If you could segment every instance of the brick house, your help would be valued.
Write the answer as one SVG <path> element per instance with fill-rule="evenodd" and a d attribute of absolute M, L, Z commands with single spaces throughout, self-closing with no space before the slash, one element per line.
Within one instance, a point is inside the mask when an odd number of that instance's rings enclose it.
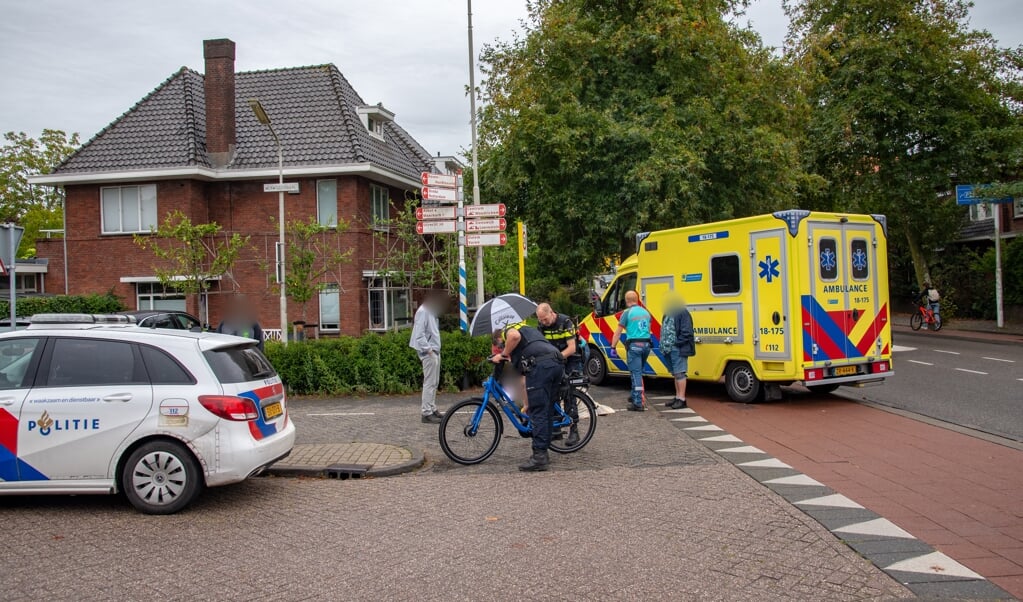
<path fill-rule="evenodd" d="M 332 236 L 330 244 L 354 252 L 337 279 L 307 305 L 307 319 L 325 333 L 357 334 L 367 330 L 384 330 L 404 322 L 413 312 L 411 291 L 395 287 L 375 271 L 381 249 L 379 220 L 391 217 L 395 206 L 419 187 L 420 173 L 443 166 L 394 121 L 394 115 L 380 105 L 367 105 L 333 64 L 235 73 L 235 43 L 224 39 L 204 41 L 205 75 L 184 66 L 78 150 L 51 174 L 34 178 L 36 184 L 63 186 L 66 196 L 65 239 L 40 240 L 36 252 L 50 263 L 46 289 L 74 294 L 114 292 L 131 308 L 175 308 L 201 315 L 200 301 L 161 285 L 154 272 L 154 256 L 134 243 L 133 234 L 146 233 L 169 213 L 179 209 L 195 223 L 217 222 L 227 234 L 238 233 L 252 237 L 229 275 L 211 284 L 208 307 L 211 324 L 218 323 L 230 293 L 243 293 L 257 302 L 262 325 L 278 335 L 279 309 L 271 284 L 276 240 L 277 193 L 263 193 L 263 184 L 277 181 L 277 151 L 270 130 L 258 122 L 246 101 L 258 98 L 271 118 L 283 146 L 285 180 L 300 184 L 300 192 L 286 195 L 286 220 L 316 218 L 324 225 L 336 224 L 336 215 L 352 224 L 347 233 Z M 289 320 L 300 319 L 300 308 L 289 299 Z"/>

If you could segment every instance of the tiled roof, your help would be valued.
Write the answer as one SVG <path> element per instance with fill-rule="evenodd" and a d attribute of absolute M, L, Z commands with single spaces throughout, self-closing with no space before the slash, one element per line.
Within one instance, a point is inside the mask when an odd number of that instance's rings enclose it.
<path fill-rule="evenodd" d="M 225 170 L 271 168 L 277 167 L 276 147 L 268 129 L 257 122 L 246 101 L 251 98 L 259 99 L 272 120 L 283 147 L 285 167 L 328 166 L 369 163 L 418 181 L 420 172 L 433 166 L 429 153 L 395 122 L 385 123 L 383 141 L 371 136 L 360 120 L 357 109 L 366 104 L 334 65 L 317 66 L 236 73 L 236 154 Z M 54 174 L 73 174 L 196 166 L 210 167 L 205 141 L 204 75 L 183 67 L 87 143 L 55 170 Z"/>

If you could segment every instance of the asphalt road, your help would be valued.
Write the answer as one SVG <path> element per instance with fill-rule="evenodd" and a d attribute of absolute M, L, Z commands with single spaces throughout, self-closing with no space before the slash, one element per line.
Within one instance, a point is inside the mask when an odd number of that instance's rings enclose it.
<path fill-rule="evenodd" d="M 894 342 L 894 375 L 882 385 L 862 388 L 842 387 L 841 394 L 901 409 L 1018 441 L 1023 441 L 1023 346 L 994 344 L 944 338 L 922 331 L 918 333 L 897 333 Z"/>

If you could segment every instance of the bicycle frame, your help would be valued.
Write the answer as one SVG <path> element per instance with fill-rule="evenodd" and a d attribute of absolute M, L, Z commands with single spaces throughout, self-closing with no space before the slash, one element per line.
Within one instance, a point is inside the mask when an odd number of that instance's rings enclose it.
<path fill-rule="evenodd" d="M 498 380 L 501 370 L 495 368 L 495 374 L 485 380 L 483 384 L 484 389 L 483 398 L 484 403 L 478 408 L 470 423 L 474 433 L 478 428 L 484 412 L 487 405 L 493 403 L 499 407 L 511 423 L 521 435 L 528 436 L 533 432 L 527 415 L 523 414 L 516 403 L 512 400 Z M 554 403 L 556 414 L 553 421 L 553 428 L 560 428 L 572 425 L 572 420 L 564 411 L 559 403 Z"/>
<path fill-rule="evenodd" d="M 918 308 L 922 315 L 925 323 L 930 324 L 934 324 L 935 322 L 934 313 L 932 309 L 930 309 L 929 305 L 923 304 L 918 304 Z"/>

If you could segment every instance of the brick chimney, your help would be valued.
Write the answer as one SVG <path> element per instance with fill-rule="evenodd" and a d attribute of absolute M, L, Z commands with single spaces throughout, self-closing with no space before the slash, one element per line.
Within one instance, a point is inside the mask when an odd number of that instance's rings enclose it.
<path fill-rule="evenodd" d="M 205 78 L 204 86 L 206 119 L 206 146 L 209 157 L 214 167 L 223 167 L 232 161 L 236 143 L 235 78 L 235 43 L 228 39 L 204 40 Z"/>

